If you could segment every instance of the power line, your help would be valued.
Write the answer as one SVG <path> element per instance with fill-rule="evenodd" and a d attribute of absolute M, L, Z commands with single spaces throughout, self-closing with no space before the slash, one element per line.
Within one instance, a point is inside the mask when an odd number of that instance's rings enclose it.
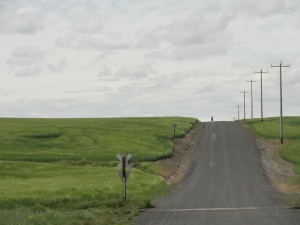
<path fill-rule="evenodd" d="M 260 73 L 261 88 L 261 122 L 263 122 L 263 98 L 262 83 L 262 74 L 264 73 L 268 73 L 268 71 L 264 72 L 263 72 L 262 68 L 261 71 L 257 72 L 255 70 L 255 73 Z"/>
<path fill-rule="evenodd" d="M 251 80 L 246 82 L 251 82 L 251 119 L 253 119 L 253 98 L 252 85 L 253 82 L 257 82 L 255 81 Z"/>
<path fill-rule="evenodd" d="M 283 115 L 282 108 L 282 67 L 290 67 L 290 63 L 289 65 L 282 65 L 282 60 L 279 65 L 280 66 L 273 66 L 271 63 L 271 67 L 279 67 L 280 69 L 280 139 L 282 145 L 283 143 L 283 122 L 282 113 Z"/>

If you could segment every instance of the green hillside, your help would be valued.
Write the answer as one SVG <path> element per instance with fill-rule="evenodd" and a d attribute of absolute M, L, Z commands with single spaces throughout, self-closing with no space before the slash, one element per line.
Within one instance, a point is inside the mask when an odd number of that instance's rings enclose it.
<path fill-rule="evenodd" d="M 147 161 L 151 161 L 172 155 L 173 123 L 177 125 L 176 137 L 184 136 L 193 126 L 197 120 L 192 118 L 171 117 L 173 118 L 124 118 L 102 119 L 16 119 L 0 118 L 0 225 L 60 225 L 129 224 L 132 217 L 137 214 L 139 209 L 151 206 L 149 200 L 169 189 L 161 176 L 145 171 L 133 168 L 127 183 L 127 201 L 122 200 L 122 183 L 120 178 L 117 174 L 117 153 L 125 154 L 131 153 L 135 162 Z"/>
<path fill-rule="evenodd" d="M 0 160 L 27 161 L 47 162 L 65 160 L 85 160 L 108 161 L 114 160 L 117 153 L 130 153 L 134 155 L 133 161 L 141 161 L 154 160 L 172 155 L 172 149 L 173 125 L 175 122 L 177 126 L 176 137 L 183 136 L 192 126 L 196 120 L 192 118 L 175 118 L 124 118 L 102 119 L 0 119 L 0 135 L 1 145 Z"/>

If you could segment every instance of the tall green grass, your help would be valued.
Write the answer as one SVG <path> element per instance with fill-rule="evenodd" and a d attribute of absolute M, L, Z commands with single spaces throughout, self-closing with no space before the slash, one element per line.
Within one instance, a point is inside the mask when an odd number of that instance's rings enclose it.
<path fill-rule="evenodd" d="M 165 192 L 168 188 L 163 178 L 152 173 L 152 170 L 144 171 L 133 168 L 130 177 L 127 182 L 127 201 L 122 201 L 122 183 L 120 178 L 117 174 L 117 166 L 116 153 L 124 154 L 131 153 L 134 161 L 151 161 L 172 155 L 173 123 L 177 124 L 176 137 L 182 136 L 189 131 L 197 120 L 193 118 L 171 117 L 173 118 L 124 118 L 102 119 L 16 119 L 0 118 L 0 225 L 10 225 L 14 224 L 23 225 L 55 224 L 59 225 L 100 224 L 129 224 L 132 217 L 137 213 L 140 208 L 151 207 L 150 200 L 154 197 Z"/>
<path fill-rule="evenodd" d="M 1 189 L 0 196 L 0 209 L 11 209 L 26 206 L 32 207 L 37 205 L 52 209 L 62 208 L 77 209 L 84 209 L 97 207 L 118 206 L 122 197 L 122 184 L 121 180 L 117 175 L 117 168 L 113 167 L 92 166 L 88 165 L 80 166 L 69 165 L 64 163 L 46 163 L 24 162 L 2 162 L 0 164 L 1 175 L 0 185 Z M 133 169 L 127 182 L 128 192 L 128 197 L 130 201 L 138 203 L 142 208 L 144 203 L 144 199 L 149 200 L 153 195 L 153 190 L 164 189 L 165 185 L 162 177 L 152 174 Z"/>
<path fill-rule="evenodd" d="M 284 117 L 283 120 L 284 135 L 285 143 L 281 148 L 279 152 L 280 156 L 284 159 L 294 164 L 294 172 L 300 176 L 300 117 Z M 246 121 L 252 131 L 259 136 L 263 137 L 267 139 L 279 139 L 279 131 L 280 127 L 279 122 L 279 118 L 266 118 L 262 124 L 259 119 L 247 120 Z"/>

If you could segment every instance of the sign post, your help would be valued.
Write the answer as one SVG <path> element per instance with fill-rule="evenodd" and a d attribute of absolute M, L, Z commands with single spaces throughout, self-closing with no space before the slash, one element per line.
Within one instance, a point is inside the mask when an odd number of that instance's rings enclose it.
<path fill-rule="evenodd" d="M 123 195 L 123 199 L 126 200 L 126 182 L 129 177 L 130 171 L 131 173 L 131 168 L 129 164 L 132 157 L 133 156 L 129 153 L 127 156 L 118 154 L 116 156 L 117 158 L 120 162 L 117 167 L 119 170 L 118 169 L 118 174 L 121 178 L 122 179 Z"/>
<path fill-rule="evenodd" d="M 176 125 L 174 122 L 173 127 L 173 151 L 175 147 L 175 143 L 176 129 Z"/>

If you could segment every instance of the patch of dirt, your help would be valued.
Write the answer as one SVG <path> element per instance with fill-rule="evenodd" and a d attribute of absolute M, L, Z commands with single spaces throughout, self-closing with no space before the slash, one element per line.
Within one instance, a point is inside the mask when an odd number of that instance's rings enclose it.
<path fill-rule="evenodd" d="M 297 176 L 293 171 L 293 165 L 290 163 L 284 160 L 279 156 L 279 152 L 280 144 L 274 141 L 267 140 L 260 138 L 256 138 L 256 142 L 261 154 L 262 158 L 263 166 L 270 180 L 275 188 L 281 192 L 287 194 L 300 194 L 300 185 L 296 185 L 292 183 L 292 178 Z"/>
<path fill-rule="evenodd" d="M 194 126 L 186 135 L 184 138 L 176 139 L 172 157 L 170 158 L 165 159 L 156 161 L 155 163 L 159 165 L 162 169 L 161 175 L 165 178 L 168 184 L 175 184 L 181 181 L 184 177 L 188 171 L 192 157 L 192 147 L 194 143 L 193 139 L 196 133 L 201 132 L 202 127 L 200 122 L 198 121 Z"/>

